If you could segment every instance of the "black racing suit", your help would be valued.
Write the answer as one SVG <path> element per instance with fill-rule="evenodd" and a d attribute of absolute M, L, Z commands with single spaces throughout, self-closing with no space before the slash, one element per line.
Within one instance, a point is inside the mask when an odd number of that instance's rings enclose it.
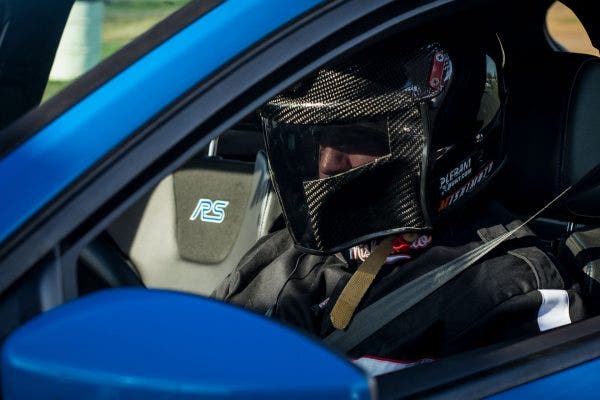
<path fill-rule="evenodd" d="M 413 361 L 440 357 L 497 342 L 527 337 L 549 329 L 585 318 L 586 312 L 576 285 L 553 257 L 544 251 L 542 242 L 525 228 L 518 237 L 508 240 L 471 267 L 410 309 L 393 320 L 348 353 L 353 358 L 367 356 Z M 287 230 L 282 230 L 263 238 L 243 257 L 238 266 L 214 292 L 212 296 L 274 317 L 322 339 L 334 330 L 329 318 L 330 310 L 354 271 L 338 256 L 323 257 L 305 254 L 295 249 Z M 433 233 L 432 245 L 415 258 L 392 266 L 384 266 L 360 304 L 359 309 L 432 269 L 455 258 L 515 226 L 510 215 L 495 205 L 463 222 L 460 230 L 449 226 Z"/>

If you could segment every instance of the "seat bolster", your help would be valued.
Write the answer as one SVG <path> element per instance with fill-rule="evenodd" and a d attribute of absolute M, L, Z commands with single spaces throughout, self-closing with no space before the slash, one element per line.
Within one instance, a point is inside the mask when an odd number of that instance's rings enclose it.
<path fill-rule="evenodd" d="M 507 159 L 505 167 L 498 181 L 498 193 L 508 207 L 519 212 L 530 213 L 538 209 L 579 179 L 600 161 L 600 58 L 588 55 L 564 53 L 537 54 L 512 66 L 509 76 L 510 83 L 505 126 L 506 133 Z M 600 216 L 600 190 L 595 189 L 575 202 L 563 205 L 561 212 L 563 218 L 587 216 L 593 218 Z"/>
<path fill-rule="evenodd" d="M 589 59 L 581 64 L 574 83 L 570 101 L 566 123 L 566 129 L 563 159 L 562 179 L 564 187 L 574 183 L 600 162 L 600 59 Z M 578 216 L 600 216 L 600 185 L 567 205 L 569 211 Z"/>

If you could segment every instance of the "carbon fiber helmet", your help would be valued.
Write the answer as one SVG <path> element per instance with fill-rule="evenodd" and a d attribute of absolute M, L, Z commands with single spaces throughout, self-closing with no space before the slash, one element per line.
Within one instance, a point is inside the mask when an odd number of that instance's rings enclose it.
<path fill-rule="evenodd" d="M 502 136 L 503 93 L 500 78 L 499 42 L 493 52 L 485 46 L 467 49 L 432 42 L 404 50 L 376 47 L 325 67 L 281 93 L 260 109 L 272 180 L 280 200 L 288 227 L 297 247 L 316 254 L 331 254 L 372 239 L 393 234 L 429 231 L 471 199 L 476 192 L 487 184 L 500 167 L 504 159 Z M 337 162 L 329 162 L 337 156 Z"/>

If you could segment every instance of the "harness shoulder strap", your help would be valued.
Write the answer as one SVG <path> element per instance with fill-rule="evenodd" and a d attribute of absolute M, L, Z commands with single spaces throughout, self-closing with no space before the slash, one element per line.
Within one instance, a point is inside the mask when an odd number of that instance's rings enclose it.
<path fill-rule="evenodd" d="M 553 262 L 544 251 L 535 246 L 527 246 L 510 250 L 506 253 L 517 258 L 524 262 L 530 269 L 535 279 L 537 288 L 544 288 L 563 287 L 564 283 Z M 483 228 L 477 231 L 478 235 L 484 242 L 488 242 L 504 234 L 521 223 L 520 221 L 514 221 L 505 226 L 499 225 L 487 228 Z M 513 238 L 518 238 L 531 237 L 536 236 L 527 227 L 523 227 L 513 235 Z M 552 270 L 557 272 L 548 276 L 543 271 L 550 271 Z"/>
<path fill-rule="evenodd" d="M 326 344 L 343 352 L 347 352 L 376 332 L 389 322 L 412 307 L 471 266 L 507 239 L 518 232 L 529 223 L 568 194 L 574 196 L 586 191 L 600 181 L 600 163 L 592 169 L 577 182 L 565 189 L 547 204 L 522 223 L 519 223 L 512 229 L 449 262 L 444 264 L 421 276 L 411 281 L 366 307 L 355 315 L 347 330 L 336 330 L 323 340 Z"/>

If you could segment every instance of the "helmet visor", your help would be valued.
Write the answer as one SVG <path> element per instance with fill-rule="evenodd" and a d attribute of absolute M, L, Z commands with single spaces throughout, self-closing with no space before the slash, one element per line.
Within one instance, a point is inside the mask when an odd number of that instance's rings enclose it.
<path fill-rule="evenodd" d="M 309 214 L 307 206 L 310 202 L 306 197 L 306 182 L 325 181 L 332 178 L 343 179 L 344 174 L 356 175 L 362 169 L 367 169 L 380 160 L 390 158 L 390 144 L 387 118 L 381 118 L 378 120 L 339 125 L 304 125 L 280 123 L 271 120 L 263 119 L 263 125 L 272 174 L 279 184 L 278 189 L 281 200 L 294 207 L 283 207 L 294 212 L 286 214 L 287 221 L 293 221 L 294 233 L 301 244 L 313 237 L 312 228 L 307 218 Z"/>

